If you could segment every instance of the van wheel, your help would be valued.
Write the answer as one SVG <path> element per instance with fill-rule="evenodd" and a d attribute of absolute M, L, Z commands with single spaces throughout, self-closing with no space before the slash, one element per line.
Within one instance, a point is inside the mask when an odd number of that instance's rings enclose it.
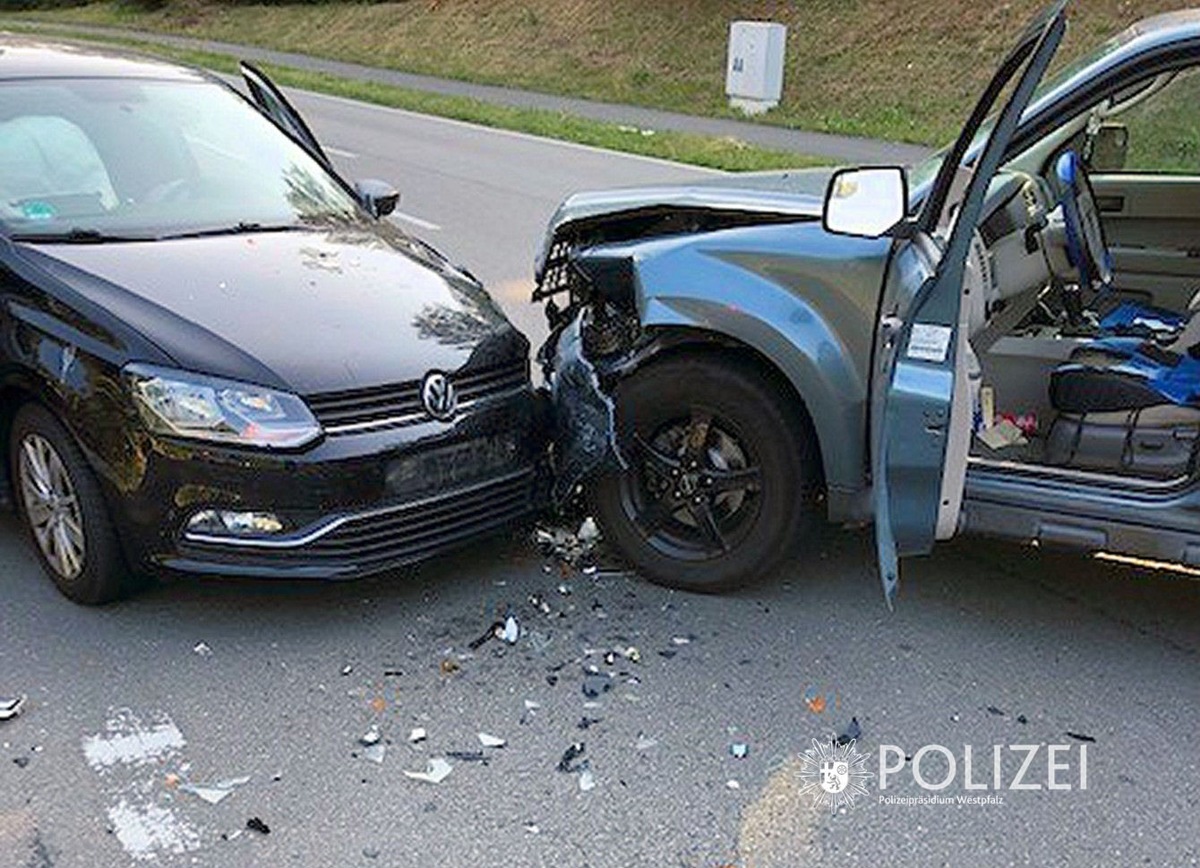
<path fill-rule="evenodd" d="M 65 428 L 46 410 L 37 404 L 26 404 L 17 412 L 10 434 L 10 471 L 18 512 L 45 572 L 65 596 L 80 604 L 97 605 L 117 599 L 124 592 L 126 571 L 115 534 L 94 475 Z"/>
<path fill-rule="evenodd" d="M 656 583 L 687 590 L 716 593 L 768 574 L 814 528 L 820 483 L 815 438 L 800 408 L 787 406 L 787 398 L 750 366 L 724 358 L 678 357 L 651 365 L 619 384 L 615 394 L 619 443 L 629 468 L 600 477 L 593 490 L 596 514 L 609 540 L 641 573 Z"/>

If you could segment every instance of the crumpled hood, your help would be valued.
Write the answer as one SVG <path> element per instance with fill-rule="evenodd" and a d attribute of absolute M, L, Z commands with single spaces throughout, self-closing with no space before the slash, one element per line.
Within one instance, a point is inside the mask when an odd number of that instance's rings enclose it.
<path fill-rule="evenodd" d="M 821 216 L 825 192 L 834 167 L 774 172 L 727 174 L 682 184 L 576 193 L 565 200 L 551 218 L 535 260 L 535 274 L 540 276 L 552 240 L 560 229 L 569 224 L 625 213 L 652 210 L 705 210 L 761 214 L 775 218 L 793 216 L 798 220 L 816 219 Z"/>
<path fill-rule="evenodd" d="M 126 243 L 20 245 L 21 255 L 29 262 L 139 331 L 181 368 L 288 389 L 303 395 L 417 380 L 430 370 L 453 371 L 467 364 L 484 367 L 527 353 L 527 343 L 479 286 L 416 240 L 372 226 L 335 228 Z"/>
<path fill-rule="evenodd" d="M 768 214 L 792 214 L 800 218 L 820 216 L 827 185 L 835 169 L 829 168 L 723 175 L 711 179 L 683 184 L 577 193 L 565 200 L 551 219 L 549 233 L 567 223 L 599 216 L 655 206 L 757 212 Z"/>

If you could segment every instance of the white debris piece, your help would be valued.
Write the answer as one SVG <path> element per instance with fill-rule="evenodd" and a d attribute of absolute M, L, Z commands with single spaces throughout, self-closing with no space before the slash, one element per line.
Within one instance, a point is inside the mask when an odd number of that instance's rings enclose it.
<path fill-rule="evenodd" d="M 193 652 L 199 656 L 204 657 L 208 657 L 212 656 L 213 652 L 210 646 L 202 641 L 193 646 Z"/>
<path fill-rule="evenodd" d="M 427 739 L 427 733 L 425 728 L 421 727 L 416 727 L 411 730 L 408 740 L 409 742 L 414 744 L 422 742 Z"/>
<path fill-rule="evenodd" d="M 404 775 L 409 778 L 434 784 L 440 783 L 452 772 L 452 766 L 445 759 L 438 757 L 428 760 L 426 772 L 416 772 L 404 770 Z"/>
<path fill-rule="evenodd" d="M 506 740 L 502 738 L 486 733 L 480 732 L 477 737 L 483 747 L 494 748 L 503 748 L 506 744 Z"/>

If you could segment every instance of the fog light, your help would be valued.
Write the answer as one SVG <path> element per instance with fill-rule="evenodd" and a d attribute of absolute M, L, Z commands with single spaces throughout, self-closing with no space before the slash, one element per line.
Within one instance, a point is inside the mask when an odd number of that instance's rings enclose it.
<path fill-rule="evenodd" d="M 235 536 L 260 536 L 276 534 L 284 530 L 284 524 L 280 518 L 269 512 L 216 510 L 206 509 L 196 513 L 188 520 L 187 532 Z"/>

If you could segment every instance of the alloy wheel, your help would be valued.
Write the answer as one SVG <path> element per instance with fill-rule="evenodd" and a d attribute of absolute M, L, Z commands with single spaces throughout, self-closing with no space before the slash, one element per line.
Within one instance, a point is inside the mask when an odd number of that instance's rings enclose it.
<path fill-rule="evenodd" d="M 61 457 L 48 440 L 36 433 L 29 433 L 21 441 L 18 462 L 18 478 L 24 511 L 40 551 L 51 568 L 64 579 L 73 580 L 83 572 L 86 547 L 81 508 L 74 486 Z"/>

